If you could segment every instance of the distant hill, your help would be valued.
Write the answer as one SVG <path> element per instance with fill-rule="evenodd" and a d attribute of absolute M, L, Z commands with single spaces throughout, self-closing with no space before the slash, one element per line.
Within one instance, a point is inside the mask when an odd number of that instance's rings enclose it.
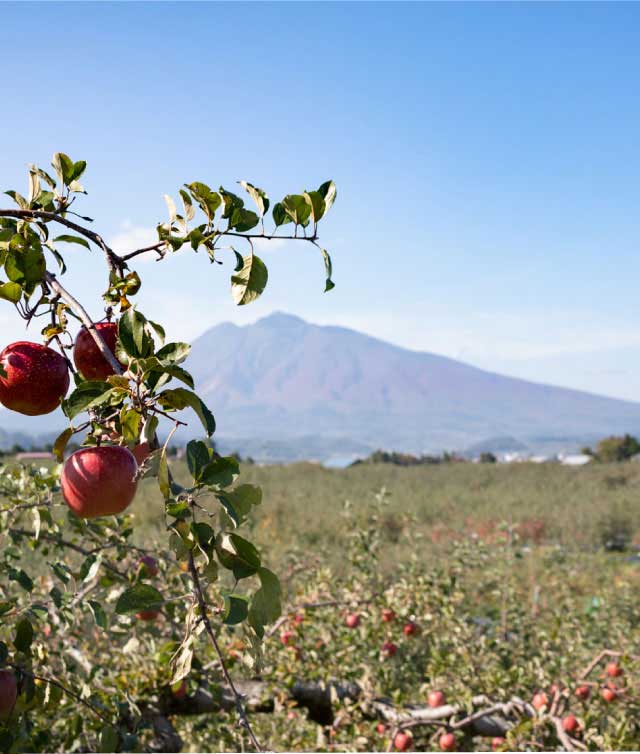
<path fill-rule="evenodd" d="M 362 455 L 379 448 L 417 453 L 425 453 L 509 445 L 537 452 L 573 449 L 611 433 L 640 433 L 640 404 L 502 376 L 441 356 L 407 350 L 346 328 L 314 325 L 290 315 L 277 313 L 242 328 L 227 322 L 212 328 L 195 341 L 187 366 L 194 376 L 199 391 L 217 417 L 219 442 L 224 450 L 238 449 L 243 453 L 273 460 Z M 7 412 L 0 412 L 0 427 L 6 431 L 32 429 L 40 433 L 49 429 Z M 196 421 L 190 421 L 190 432 L 199 433 Z"/>

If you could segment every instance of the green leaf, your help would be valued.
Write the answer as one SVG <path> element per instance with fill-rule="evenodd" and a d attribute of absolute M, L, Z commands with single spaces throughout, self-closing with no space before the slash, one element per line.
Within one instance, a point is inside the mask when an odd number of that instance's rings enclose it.
<path fill-rule="evenodd" d="M 204 442 L 196 440 L 192 440 L 187 444 L 186 453 L 187 464 L 191 474 L 196 481 L 199 481 L 202 470 L 211 460 L 212 450 L 206 446 Z"/>
<path fill-rule="evenodd" d="M 222 217 L 225 219 L 231 219 L 235 210 L 240 209 L 244 207 L 244 201 L 239 196 L 227 191 L 220 185 L 219 191 L 224 203 L 224 209 Z"/>
<path fill-rule="evenodd" d="M 30 622 L 25 617 L 16 625 L 16 632 L 14 640 L 14 645 L 18 651 L 25 653 L 29 652 L 33 640 L 34 634 L 33 628 Z"/>
<path fill-rule="evenodd" d="M 92 600 L 88 600 L 87 604 L 91 612 L 94 619 L 96 625 L 103 630 L 107 630 L 108 621 L 106 613 L 104 609 L 100 603 L 96 601 Z"/>
<path fill-rule="evenodd" d="M 15 282 L 0 283 L 0 298 L 11 302 L 12 303 L 17 303 L 20 299 L 22 295 L 22 286 Z"/>
<path fill-rule="evenodd" d="M 207 464 L 201 471 L 200 477 L 199 481 L 208 485 L 220 487 L 225 487 L 231 485 L 235 480 L 239 474 L 239 465 L 237 459 L 233 457 L 216 457 Z"/>
<path fill-rule="evenodd" d="M 216 550 L 220 563 L 227 569 L 232 571 L 235 578 L 240 579 L 246 578 L 255 574 L 261 566 L 261 561 L 259 553 L 253 544 L 234 533 L 221 533 L 218 537 L 216 543 Z"/>
<path fill-rule="evenodd" d="M 75 167 L 73 162 L 65 153 L 54 153 L 52 164 L 58 176 L 61 183 L 67 185 L 74 180 L 75 174 Z"/>
<path fill-rule="evenodd" d="M 270 203 L 267 194 L 261 189 L 245 181 L 242 180 L 237 182 L 247 191 L 254 201 L 259 211 L 260 216 L 264 216 L 268 210 Z"/>
<path fill-rule="evenodd" d="M 317 191 L 312 191 L 310 192 L 305 192 L 303 195 L 311 207 L 311 218 L 315 224 L 322 218 L 325 212 L 325 202 L 323 196 Z"/>
<path fill-rule="evenodd" d="M 194 381 L 191 374 L 182 368 L 176 365 L 166 365 L 161 370 L 157 370 L 159 374 L 165 374 L 186 384 L 192 389 L 194 388 Z"/>
<path fill-rule="evenodd" d="M 229 220 L 229 228 L 232 228 L 239 232 L 245 232 L 255 227 L 259 222 L 259 217 L 255 212 L 241 208 L 235 208 Z"/>
<path fill-rule="evenodd" d="M 148 584 L 139 583 L 121 594 L 116 603 L 115 612 L 118 614 L 124 614 L 147 610 L 156 610 L 163 606 L 164 600 L 161 593 L 156 589 Z"/>
<path fill-rule="evenodd" d="M 141 414 L 134 409 L 129 409 L 123 408 L 120 413 L 120 422 L 122 429 L 122 435 L 127 443 L 131 443 L 137 441 L 139 437 L 142 418 Z"/>
<path fill-rule="evenodd" d="M 276 575 L 268 569 L 262 567 L 258 570 L 261 586 L 253 595 L 249 611 L 249 622 L 261 638 L 264 633 L 264 626 L 275 622 L 281 615 L 281 590 L 280 583 Z"/>
<path fill-rule="evenodd" d="M 332 290 L 335 286 L 331 278 L 332 276 L 332 263 L 331 258 L 329 254 L 325 249 L 320 249 L 324 260 L 326 276 L 325 292 Z"/>
<path fill-rule="evenodd" d="M 228 594 L 224 596 L 224 602 L 223 623 L 227 625 L 236 625 L 243 622 L 247 618 L 249 609 L 248 598 L 242 595 L 234 594 Z"/>
<path fill-rule="evenodd" d="M 177 215 L 177 211 L 175 203 L 173 199 L 168 194 L 164 194 L 163 197 L 167 206 L 169 214 L 170 222 L 173 223 L 175 222 Z"/>
<path fill-rule="evenodd" d="M 228 515 L 231 519 L 236 527 L 241 525 L 253 507 L 261 504 L 262 500 L 262 491 L 259 487 L 249 484 L 245 484 L 239 486 L 234 489 L 217 494 L 218 499 Z"/>
<path fill-rule="evenodd" d="M 158 482 L 160 490 L 166 500 L 171 497 L 171 486 L 169 470 L 166 451 L 166 448 L 163 447 L 159 462 L 158 475 Z"/>
<path fill-rule="evenodd" d="M 231 277 L 232 289 L 232 298 L 237 305 L 245 305 L 254 301 L 262 294 L 267 284 L 268 278 L 268 271 L 266 266 L 258 256 L 254 255 L 249 255 L 244 258 L 244 263 L 242 269 Z"/>
<path fill-rule="evenodd" d="M 296 225 L 307 226 L 312 208 L 303 195 L 287 195 L 283 200 L 282 204 L 286 213 Z"/>
<path fill-rule="evenodd" d="M 190 344 L 179 342 L 174 343 L 169 343 L 160 348 L 155 355 L 160 362 L 164 364 L 180 364 L 187 358 L 190 352 L 191 348 Z"/>
<path fill-rule="evenodd" d="M 59 462 L 63 461 L 64 452 L 69 441 L 73 435 L 73 428 L 69 427 L 62 432 L 56 439 L 53 445 L 53 452 L 56 458 Z"/>
<path fill-rule="evenodd" d="M 41 247 L 38 243 L 26 247 L 23 251 L 9 254 L 5 264 L 5 271 L 10 280 L 14 282 L 25 283 L 36 283 L 43 279 L 46 269 L 46 261 Z"/>
<path fill-rule="evenodd" d="M 189 190 L 191 195 L 205 213 L 209 221 L 213 220 L 216 211 L 222 202 L 220 195 L 216 192 L 213 192 L 207 185 L 200 182 L 194 182 L 185 185 Z"/>
<path fill-rule="evenodd" d="M 117 751 L 119 742 L 119 734 L 117 729 L 111 725 L 105 725 L 100 731 L 98 751 L 102 754 L 109 754 Z"/>
<path fill-rule="evenodd" d="M 85 381 L 80 384 L 62 404 L 62 408 L 66 416 L 70 419 L 72 419 L 82 412 L 106 402 L 113 396 L 114 390 L 109 383 L 100 381 Z"/>
<path fill-rule="evenodd" d="M 15 581 L 21 585 L 26 591 L 30 592 L 33 590 L 34 584 L 32 580 L 26 572 L 21 569 L 9 568 L 9 581 Z"/>
<path fill-rule="evenodd" d="M 325 205 L 325 215 L 332 206 L 335 200 L 337 193 L 336 187 L 333 181 L 331 180 L 324 183 L 319 187 L 318 191 L 324 199 Z"/>
<path fill-rule="evenodd" d="M 118 324 L 118 332 L 119 340 L 123 348 L 127 355 L 133 358 L 145 358 L 153 354 L 154 348 L 153 340 L 146 330 L 147 319 L 133 307 L 130 307 L 121 317 Z"/>
<path fill-rule="evenodd" d="M 54 239 L 53 238 L 53 242 L 60 242 L 76 244 L 81 245 L 85 247 L 90 250 L 90 246 L 88 241 L 84 238 L 72 235 L 61 235 Z"/>
<path fill-rule="evenodd" d="M 30 170 L 34 172 L 48 184 L 50 188 L 55 189 L 56 187 L 56 181 L 45 171 L 32 164 L 33 165 L 29 165 Z"/>
<path fill-rule="evenodd" d="M 241 271 L 244 265 L 244 258 L 235 248 L 231 247 L 231 248 L 235 255 L 236 259 L 236 264 L 234 269 L 235 273 Z"/>
<path fill-rule="evenodd" d="M 155 416 L 151 416 L 146 419 L 142 429 L 141 440 L 145 442 L 150 443 L 155 439 L 155 435 L 159 424 L 159 419 Z"/>
<path fill-rule="evenodd" d="M 285 209 L 283 203 L 276 203 L 273 208 L 272 213 L 276 228 L 282 225 L 288 224 L 292 221 Z"/>
<path fill-rule="evenodd" d="M 164 390 L 158 397 L 160 403 L 165 409 L 170 408 L 181 410 L 187 407 L 191 407 L 199 417 L 209 437 L 213 434 L 216 426 L 214 417 L 202 400 L 194 393 L 184 388 L 177 388 L 170 390 Z"/>
<path fill-rule="evenodd" d="M 195 215 L 195 211 L 193 207 L 191 196 L 183 189 L 180 189 L 179 192 L 183 202 L 184 210 L 186 221 L 191 221 Z"/>

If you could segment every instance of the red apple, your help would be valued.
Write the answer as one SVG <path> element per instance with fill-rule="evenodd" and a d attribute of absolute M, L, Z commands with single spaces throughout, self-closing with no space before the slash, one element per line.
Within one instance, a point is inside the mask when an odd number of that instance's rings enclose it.
<path fill-rule="evenodd" d="M 417 633 L 418 627 L 413 621 L 408 621 L 403 627 L 403 633 L 407 636 L 413 635 Z"/>
<path fill-rule="evenodd" d="M 506 739 L 502 737 L 493 737 L 491 743 L 491 747 L 493 752 L 501 750 L 506 744 Z"/>
<path fill-rule="evenodd" d="M 295 639 L 296 634 L 292 631 L 283 631 L 280 637 L 281 643 L 285 646 L 291 645 Z"/>
<path fill-rule="evenodd" d="M 151 449 L 148 443 L 145 442 L 134 446 L 131 451 L 135 458 L 138 466 L 141 466 L 151 453 Z"/>
<path fill-rule="evenodd" d="M 304 615 L 299 613 L 295 614 L 292 620 L 293 624 L 295 625 L 299 625 L 303 623 L 304 621 Z"/>
<path fill-rule="evenodd" d="M 382 651 L 388 656 L 394 656 L 397 652 L 397 647 L 394 643 L 390 642 L 385 642 L 382 646 Z"/>
<path fill-rule="evenodd" d="M 605 702 L 610 703 L 616 700 L 618 695 L 616 690 L 612 688 L 609 687 L 602 689 L 601 693 L 602 697 Z"/>
<path fill-rule="evenodd" d="M 154 621 L 159 615 L 159 611 L 155 610 L 143 610 L 135 614 L 135 617 L 140 620 L 147 621 Z"/>
<path fill-rule="evenodd" d="M 73 357 L 76 367 L 83 377 L 88 380 L 105 380 L 116 372 L 103 356 L 89 331 L 83 327 L 79 332 L 75 342 Z M 110 322 L 103 322 L 95 325 L 97 331 L 104 341 L 110 351 L 115 355 L 115 350 L 118 333 L 118 327 L 116 323 Z"/>
<path fill-rule="evenodd" d="M 591 694 L 591 688 L 587 685 L 581 685 L 575 688 L 575 694 L 580 700 L 584 701 L 588 700 Z"/>
<path fill-rule="evenodd" d="M 606 672 L 609 677 L 618 677 L 623 675 L 623 670 L 618 663 L 614 662 L 609 662 L 606 667 Z"/>
<path fill-rule="evenodd" d="M 445 703 L 445 696 L 443 692 L 438 690 L 434 690 L 429 693 L 428 698 L 428 703 L 429 707 L 435 708 L 443 706 Z"/>
<path fill-rule="evenodd" d="M 187 682 L 185 678 L 183 680 L 171 686 L 171 692 L 174 697 L 178 699 L 182 699 L 186 697 L 187 693 Z"/>
<path fill-rule="evenodd" d="M 46 415 L 59 407 L 61 401 L 66 395 L 70 383 L 69 372 L 66 360 L 54 350 L 36 343 L 21 341 L 9 345 L 0 354 L 0 364 L 6 373 L 6 377 L 0 376 L 0 403 L 9 409 L 30 416 Z"/>
<path fill-rule="evenodd" d="M 442 735 L 439 739 L 439 746 L 442 751 L 456 751 L 456 738 L 453 733 L 449 732 Z"/>
<path fill-rule="evenodd" d="M 142 556 L 139 561 L 141 569 L 142 575 L 149 577 L 153 577 L 157 576 L 159 572 L 158 562 L 154 557 L 147 555 Z"/>
<path fill-rule="evenodd" d="M 9 670 L 4 669 L 0 671 L 0 717 L 7 717 L 12 712 L 16 702 L 17 696 L 17 683 L 16 678 L 13 672 Z"/>
<path fill-rule="evenodd" d="M 579 724 L 577 718 L 573 715 L 569 715 L 564 717 L 562 721 L 562 726 L 564 731 L 570 734 L 575 734 L 579 729 Z"/>
<path fill-rule="evenodd" d="M 360 616 L 356 614 L 348 614 L 346 617 L 345 622 L 348 627 L 353 629 L 359 626 L 360 622 Z"/>
<path fill-rule="evenodd" d="M 540 710 L 548 705 L 549 701 L 547 695 L 543 692 L 539 692 L 534 695 L 532 702 L 533 707 L 537 710 Z"/>
<path fill-rule="evenodd" d="M 135 478 L 138 468 L 134 457 L 127 448 L 119 446 L 86 447 L 73 453 L 65 462 L 61 477 L 61 487 L 64 500 L 75 514 L 83 518 L 94 518 L 102 516 L 119 514 L 127 508 L 135 496 L 137 485 Z"/>
<path fill-rule="evenodd" d="M 379 735 L 384 735 L 386 731 L 386 727 L 384 723 L 378 722 L 375 729 Z"/>
<path fill-rule="evenodd" d="M 408 751 L 411 747 L 413 742 L 413 738 L 410 732 L 406 731 L 400 731 L 395 735 L 393 743 L 396 750 L 401 752 Z"/>
<path fill-rule="evenodd" d="M 292 720 L 296 719 L 297 715 L 295 711 L 293 710 L 291 710 L 287 712 L 286 719 L 291 720 Z"/>
<path fill-rule="evenodd" d="M 391 622 L 395 619 L 396 615 L 394 611 L 392 609 L 386 608 L 382 610 L 382 618 L 383 622 Z"/>

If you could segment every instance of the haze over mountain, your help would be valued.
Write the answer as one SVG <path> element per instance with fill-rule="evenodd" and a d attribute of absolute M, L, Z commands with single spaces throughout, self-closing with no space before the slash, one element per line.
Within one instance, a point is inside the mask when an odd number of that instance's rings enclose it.
<path fill-rule="evenodd" d="M 218 425 L 217 439 L 223 449 L 235 448 L 259 458 L 324 458 L 341 454 L 362 454 L 378 448 L 418 453 L 463 450 L 475 445 L 490 449 L 493 439 L 504 449 L 505 438 L 511 438 L 514 449 L 525 447 L 533 451 L 574 450 L 609 433 L 640 433 L 640 404 L 504 377 L 439 355 L 410 351 L 342 327 L 313 325 L 288 314 L 276 313 L 244 328 L 228 323 L 213 327 L 194 342 L 187 366 L 195 378 L 198 391 L 214 412 Z M 37 435 L 63 425 L 58 414 L 35 421 L 4 411 L 0 413 L 0 434 L 19 430 Z M 196 420 L 190 419 L 189 433 L 200 433 Z"/>

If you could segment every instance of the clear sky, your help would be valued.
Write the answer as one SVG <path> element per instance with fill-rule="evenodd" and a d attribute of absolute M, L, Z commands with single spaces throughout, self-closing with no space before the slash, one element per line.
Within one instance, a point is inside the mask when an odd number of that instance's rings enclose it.
<path fill-rule="evenodd" d="M 322 227 L 322 241 L 333 254 L 336 289 L 325 295 L 322 259 L 310 249 L 281 244 L 260 251 L 270 269 L 270 283 L 260 303 L 234 308 L 229 295 L 229 268 L 210 267 L 202 255 L 181 254 L 161 264 L 141 262 L 145 283 L 140 309 L 170 324 L 171 335 L 192 338 L 219 321 L 250 322 L 274 310 L 285 310 L 315 322 L 349 325 L 410 348 L 438 352 L 504 373 L 640 400 L 640 190 L 640 4 L 609 4 L 195 3 L 2 3 L 1 45 L 0 187 L 26 191 L 26 164 L 46 164 L 57 149 L 89 162 L 81 211 L 96 218 L 96 227 L 120 249 L 153 239 L 155 224 L 167 216 L 162 196 L 195 179 L 233 189 L 234 180 L 245 179 L 265 188 L 273 199 L 335 179 L 339 198 Z M 79 247 L 68 254 L 70 286 L 88 299 L 103 287 L 101 263 Z M 22 333 L 11 308 L 0 307 L 2 341 Z"/>

